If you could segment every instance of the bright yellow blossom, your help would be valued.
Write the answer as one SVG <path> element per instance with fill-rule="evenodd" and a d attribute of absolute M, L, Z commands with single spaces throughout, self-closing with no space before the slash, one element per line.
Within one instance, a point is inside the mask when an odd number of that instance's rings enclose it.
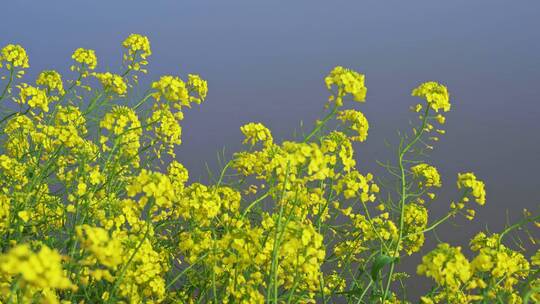
<path fill-rule="evenodd" d="M 94 70 L 96 68 L 97 64 L 97 58 L 95 54 L 95 51 L 90 49 L 79 48 L 74 51 L 74 52 L 72 56 L 72 59 L 86 68 L 90 70 Z"/>
<path fill-rule="evenodd" d="M 417 269 L 418 274 L 433 278 L 439 285 L 452 291 L 457 291 L 472 275 L 470 263 L 462 253 L 460 247 L 451 247 L 449 244 L 441 243 L 432 251 L 422 258 L 422 262 Z"/>
<path fill-rule="evenodd" d="M 100 82 L 105 90 L 109 90 L 118 95 L 123 96 L 127 91 L 127 85 L 124 80 L 120 75 L 113 74 L 109 72 L 104 73 L 95 73 L 93 74 Z"/>
<path fill-rule="evenodd" d="M 451 105 L 449 101 L 449 94 L 445 86 L 436 82 L 431 81 L 423 83 L 416 88 L 412 92 L 412 96 L 417 96 L 426 99 L 427 103 L 433 110 L 437 112 L 440 110 L 446 112 L 450 110 Z"/>
<path fill-rule="evenodd" d="M 458 189 L 462 189 L 469 192 L 469 194 L 475 199 L 478 204 L 483 205 L 485 204 L 486 195 L 484 182 L 477 179 L 474 173 L 458 173 L 458 179 L 457 183 Z"/>
<path fill-rule="evenodd" d="M 19 97 L 16 101 L 21 104 L 28 104 L 31 108 L 35 108 L 39 107 L 45 112 L 49 112 L 49 100 L 45 91 L 35 87 L 34 87 L 24 83 L 18 86 L 19 90 L 20 90 Z"/>
<path fill-rule="evenodd" d="M 338 112 L 337 118 L 341 120 L 344 123 L 350 123 L 350 129 L 354 131 L 355 135 L 351 137 L 351 140 L 363 142 L 367 139 L 369 125 L 368 121 L 362 113 L 358 111 L 354 110 L 345 110 Z"/>
<path fill-rule="evenodd" d="M 108 231 L 102 228 L 89 226 L 90 225 L 84 225 L 76 227 L 76 232 L 78 240 L 81 242 L 83 248 L 88 251 L 103 265 L 114 270 L 122 261 L 123 250 L 119 239 L 111 239 Z"/>
<path fill-rule="evenodd" d="M 65 93 L 61 76 L 59 73 L 53 70 L 48 70 L 40 73 L 36 81 L 36 84 L 42 86 L 46 88 L 48 93 L 55 92 L 60 96 Z"/>
<path fill-rule="evenodd" d="M 19 45 L 9 44 L 1 49 L 0 54 L 0 64 L 3 62 L 7 63 L 10 67 L 27 68 L 29 67 L 29 63 L 28 56 L 24 48 Z"/>
<path fill-rule="evenodd" d="M 152 54 L 150 47 L 149 39 L 145 36 L 138 34 L 131 34 L 123 41 L 122 45 L 129 50 L 130 54 L 133 54 L 139 51 L 139 55 L 144 59 L 145 59 Z"/>
<path fill-rule="evenodd" d="M 0 256 L 0 273 L 5 276 L 10 276 L 15 277 L 20 275 L 23 282 L 31 286 L 39 288 L 66 289 L 75 289 L 75 287 L 66 276 L 62 268 L 61 262 L 62 258 L 60 254 L 46 246 L 42 246 L 40 250 L 34 253 L 28 244 L 22 244 L 10 249 L 7 253 Z"/>
<path fill-rule="evenodd" d="M 422 178 L 419 182 L 419 186 L 427 188 L 434 187 L 441 187 L 441 179 L 439 174 L 436 168 L 430 165 L 426 164 L 419 164 L 412 167 L 411 168 L 412 173 L 418 178 Z"/>
<path fill-rule="evenodd" d="M 162 76 L 159 81 L 152 83 L 152 88 L 156 90 L 156 93 L 153 94 L 154 98 L 159 101 L 163 98 L 168 101 L 173 103 L 178 110 L 183 106 L 190 106 L 189 99 L 189 93 L 186 84 L 183 80 L 178 77 L 168 75 L 166 76 Z"/>
<path fill-rule="evenodd" d="M 182 143 L 181 137 L 182 133 L 182 128 L 179 123 L 183 116 L 182 112 L 173 113 L 171 110 L 169 105 L 165 104 L 155 108 L 152 114 L 148 119 L 148 130 L 153 130 L 156 138 L 162 142 L 168 150 L 168 152 L 171 156 L 175 156 L 174 150 L 175 146 Z"/>
<path fill-rule="evenodd" d="M 424 206 L 414 203 L 412 203 L 405 206 L 404 211 L 404 215 L 405 233 L 406 237 L 404 243 L 404 249 L 409 255 L 420 250 L 424 244 L 425 238 L 423 231 L 426 227 L 428 223 L 428 210 Z"/>
<path fill-rule="evenodd" d="M 253 146 L 258 142 L 262 142 L 265 147 L 272 145 L 273 141 L 273 138 L 270 130 L 260 123 L 250 123 L 243 125 L 240 129 L 243 134 L 244 134 L 245 138 L 243 143 L 248 143 Z"/>
<path fill-rule="evenodd" d="M 353 96 L 354 101 L 362 102 L 365 101 L 367 90 L 364 84 L 365 76 L 352 70 L 339 66 L 337 66 L 326 76 L 325 81 L 327 88 L 331 91 L 334 87 L 338 90 L 330 97 L 330 101 L 335 101 L 338 106 L 342 106 L 342 101 L 345 96 L 349 94 Z"/>
<path fill-rule="evenodd" d="M 199 75 L 189 74 L 188 77 L 187 86 L 190 93 L 196 93 L 196 96 L 190 96 L 190 101 L 199 104 L 206 99 L 207 91 L 208 93 L 208 88 L 207 81 L 201 78 Z"/>

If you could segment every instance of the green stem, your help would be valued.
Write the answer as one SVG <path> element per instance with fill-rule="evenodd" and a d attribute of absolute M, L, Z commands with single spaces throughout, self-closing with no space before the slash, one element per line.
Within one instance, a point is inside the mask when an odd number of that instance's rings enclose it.
<path fill-rule="evenodd" d="M 503 238 L 504 238 L 504 236 L 513 230 L 518 228 L 521 227 L 526 224 L 537 220 L 540 219 L 540 215 L 536 215 L 538 216 L 533 216 L 527 217 L 520 221 L 508 227 L 503 231 L 500 233 L 498 241 L 498 246 L 500 246 Z"/>
<path fill-rule="evenodd" d="M 426 126 L 430 107 L 427 104 L 422 120 L 422 124 L 420 130 L 416 132 L 416 134 L 412 141 L 411 141 L 399 152 L 398 159 L 398 165 L 400 172 L 401 187 L 400 194 L 401 198 L 400 203 L 400 216 L 399 235 L 394 249 L 393 256 L 399 255 L 399 249 L 401 242 L 403 238 L 404 222 L 404 214 L 407 195 L 406 178 L 405 170 L 404 165 L 404 155 L 416 144 L 423 134 Z M 388 275 L 385 289 L 383 294 L 382 303 L 384 304 L 389 291 L 392 280 L 392 276 L 395 268 L 395 263 L 390 264 L 390 270 Z"/>
<path fill-rule="evenodd" d="M 8 82 L 2 93 L 2 95 L 0 97 L 0 101 L 4 98 L 11 85 L 13 80 L 14 70 L 12 67 L 10 70 L 10 74 Z"/>
<path fill-rule="evenodd" d="M 332 119 L 335 114 L 336 114 L 339 107 L 337 104 L 336 104 L 332 110 L 328 115 L 324 117 L 322 121 L 320 121 L 316 127 L 307 135 L 303 141 L 305 143 L 309 141 L 313 136 L 317 134 L 322 127 L 324 127 L 327 122 L 331 119 Z"/>
<path fill-rule="evenodd" d="M 363 303 L 362 302 L 362 301 L 365 295 L 371 286 L 373 282 L 373 280 L 370 280 L 370 281 L 360 296 L 358 302 L 357 300 L 357 304 Z"/>
<path fill-rule="evenodd" d="M 264 199 L 269 196 L 270 192 L 269 191 L 264 194 L 251 203 L 244 211 L 242 215 L 242 218 L 244 218 L 250 210 L 251 208 Z"/>
<path fill-rule="evenodd" d="M 136 110 L 146 102 L 148 98 L 149 98 L 153 95 L 151 94 L 149 94 L 145 96 L 140 102 L 135 105 L 133 109 Z"/>
<path fill-rule="evenodd" d="M 281 223 L 283 215 L 284 209 L 284 202 L 280 202 L 284 196 L 288 180 L 289 172 L 289 162 L 287 165 L 286 172 L 281 196 L 277 202 L 281 204 L 280 208 L 279 215 L 277 220 L 272 254 L 272 258 L 271 269 L 268 287 L 269 289 L 267 292 L 267 303 L 271 302 L 270 301 L 271 289 L 273 294 L 273 303 L 277 304 L 278 292 L 278 271 L 279 267 L 278 254 L 280 244 L 278 243 L 280 242 L 279 238 L 281 234 L 280 230 L 281 228 Z"/>
<path fill-rule="evenodd" d="M 208 252 L 207 252 L 196 260 L 195 262 L 187 267 L 176 276 L 166 285 L 165 289 L 168 290 L 178 279 L 182 277 L 183 274 L 193 267 L 199 262 L 203 260 L 207 255 L 208 257 Z"/>

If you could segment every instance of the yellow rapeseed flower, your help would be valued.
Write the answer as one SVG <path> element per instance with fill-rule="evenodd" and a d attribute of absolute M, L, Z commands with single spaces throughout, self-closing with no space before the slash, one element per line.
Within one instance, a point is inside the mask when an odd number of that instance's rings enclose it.
<path fill-rule="evenodd" d="M 240 129 L 243 134 L 244 134 L 245 138 L 243 143 L 248 143 L 253 146 L 258 142 L 262 142 L 265 147 L 271 146 L 273 142 L 273 138 L 270 130 L 260 123 L 250 123 L 243 125 Z"/>
<path fill-rule="evenodd" d="M 21 104 L 28 104 L 31 108 L 35 108 L 39 107 L 45 112 L 49 112 L 49 100 L 45 91 L 36 87 L 23 83 L 18 86 L 20 92 L 19 94 L 19 98 L 16 99 L 17 102 Z"/>
<path fill-rule="evenodd" d="M 10 66 L 8 68 L 14 67 L 23 68 L 29 68 L 29 63 L 28 56 L 24 48 L 19 45 L 9 44 L 0 50 L 0 68 L 3 61 L 5 63 Z"/>
<path fill-rule="evenodd" d="M 368 135 L 369 125 L 368 121 L 365 116 L 361 112 L 354 110 L 345 110 L 338 112 L 337 118 L 344 123 L 349 123 L 350 127 L 349 128 L 355 132 L 355 135 L 351 137 L 351 140 L 358 141 L 362 142 L 366 140 Z"/>
<path fill-rule="evenodd" d="M 187 86 L 191 94 L 192 93 L 196 93 L 196 96 L 191 95 L 190 97 L 190 101 L 199 104 L 203 101 L 205 100 L 208 90 L 208 88 L 207 81 L 201 78 L 199 75 L 189 74 L 188 77 Z"/>
<path fill-rule="evenodd" d="M 442 187 L 440 175 L 436 168 L 433 166 L 424 163 L 420 164 L 411 167 L 411 171 L 416 177 L 421 179 L 419 182 L 419 187 L 423 187 L 427 188 L 434 187 Z"/>
<path fill-rule="evenodd" d="M 485 204 L 486 196 L 485 186 L 483 181 L 478 180 L 474 174 L 475 173 L 459 173 L 458 178 L 457 185 L 458 189 L 463 189 L 470 192 L 468 193 L 475 199 L 478 204 L 483 205 Z"/>
<path fill-rule="evenodd" d="M 441 243 L 437 247 L 422 258 L 422 263 L 417 268 L 418 274 L 433 278 L 439 285 L 453 291 L 457 291 L 464 283 L 468 281 L 472 274 L 470 263 L 462 253 L 460 247 L 451 247 L 449 244 Z"/>
<path fill-rule="evenodd" d="M 36 84 L 45 87 L 49 94 L 54 91 L 59 95 L 63 95 L 65 93 L 61 76 L 59 73 L 53 70 L 48 70 L 40 73 L 36 81 Z"/>
<path fill-rule="evenodd" d="M 0 256 L 0 272 L 5 276 L 15 277 L 20 276 L 23 281 L 31 286 L 41 288 L 64 289 L 70 289 L 75 290 L 76 288 L 66 276 L 62 268 L 62 257 L 58 252 L 46 246 L 42 246 L 40 250 L 36 253 L 32 251 L 29 245 L 25 244 L 21 244 L 11 249 L 7 252 Z"/>
<path fill-rule="evenodd" d="M 362 102 L 365 101 L 367 90 L 364 83 L 365 77 L 364 75 L 341 66 L 337 66 L 326 76 L 325 81 L 327 88 L 331 91 L 334 87 L 338 90 L 330 97 L 330 101 L 335 101 L 338 106 L 341 106 L 343 98 L 348 94 L 352 95 L 354 101 Z"/>
<path fill-rule="evenodd" d="M 417 96 L 425 99 L 430 107 L 437 112 L 442 109 L 445 112 L 449 111 L 451 107 L 449 100 L 449 94 L 447 88 L 443 85 L 436 82 L 431 81 L 423 83 L 416 88 L 412 92 L 412 96 Z"/>
<path fill-rule="evenodd" d="M 159 101 L 163 98 L 170 102 L 173 102 L 176 106 L 178 108 L 183 105 L 184 106 L 189 106 L 189 93 L 186 84 L 183 80 L 178 77 L 167 75 L 161 77 L 159 81 L 152 83 L 152 88 L 156 90 L 156 91 L 153 95 L 155 99 Z"/>
<path fill-rule="evenodd" d="M 127 91 L 127 85 L 122 77 L 119 75 L 108 72 L 104 73 L 94 73 L 93 75 L 99 80 L 103 87 L 105 91 L 110 91 L 122 97 Z"/>
<path fill-rule="evenodd" d="M 78 63 L 84 66 L 88 69 L 90 70 L 94 70 L 96 68 L 97 64 L 97 58 L 95 54 L 95 51 L 90 49 L 79 48 L 74 51 L 74 52 L 72 56 L 72 59 L 76 61 Z"/>
<path fill-rule="evenodd" d="M 122 43 L 124 48 L 128 49 L 130 55 L 137 53 L 141 56 L 141 58 L 145 59 L 152 54 L 148 37 L 138 34 L 130 34 Z"/>

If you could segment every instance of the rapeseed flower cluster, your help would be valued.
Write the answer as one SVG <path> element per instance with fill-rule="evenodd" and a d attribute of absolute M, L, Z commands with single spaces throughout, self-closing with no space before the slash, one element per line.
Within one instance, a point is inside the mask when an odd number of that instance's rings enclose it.
<path fill-rule="evenodd" d="M 123 61 L 127 65 L 128 71 L 140 71 L 146 74 L 147 70 L 142 68 L 148 64 L 147 58 L 152 54 L 150 44 L 148 37 L 138 34 L 131 34 L 123 41 L 122 46 L 128 50 L 127 54 L 124 54 Z"/>
<path fill-rule="evenodd" d="M 178 77 L 168 75 L 166 76 L 162 76 L 159 81 L 157 81 L 152 84 L 152 88 L 156 90 L 153 96 L 158 102 L 163 98 L 167 101 L 173 103 L 178 110 L 183 106 L 189 106 L 189 93 L 186 84 L 183 80 Z"/>
<path fill-rule="evenodd" d="M 365 85 L 365 76 L 355 71 L 340 66 L 336 66 L 325 79 L 325 82 L 328 90 L 337 90 L 330 96 L 329 101 L 334 101 L 339 106 L 343 106 L 343 98 L 347 95 L 351 95 L 354 101 L 360 102 L 364 102 L 366 97 L 367 89 Z"/>
<path fill-rule="evenodd" d="M 131 34 L 123 41 L 122 45 L 127 49 L 129 54 L 132 55 L 140 51 L 140 56 L 145 59 L 152 54 L 150 47 L 150 43 L 148 37 L 138 34 Z"/>
<path fill-rule="evenodd" d="M 161 141 L 163 145 L 159 148 L 156 148 L 156 152 L 159 158 L 161 150 L 166 149 L 169 154 L 174 157 L 175 155 L 174 150 L 175 146 L 179 145 L 183 142 L 181 138 L 182 132 L 182 128 L 179 123 L 183 118 L 183 113 L 179 112 L 173 113 L 169 105 L 165 104 L 157 107 L 153 110 L 152 116 L 147 119 L 147 130 L 153 131 L 155 137 Z"/>
<path fill-rule="evenodd" d="M 42 111 L 47 112 L 49 111 L 49 100 L 45 91 L 33 86 L 24 83 L 18 86 L 19 90 L 19 97 L 16 101 L 21 104 L 26 104 L 32 108 L 41 108 Z"/>
<path fill-rule="evenodd" d="M 72 59 L 76 62 L 82 65 L 86 68 L 90 70 L 94 70 L 96 68 L 98 61 L 97 63 L 97 58 L 95 54 L 95 51 L 90 49 L 79 48 L 74 51 L 74 52 L 72 56 Z"/>
<path fill-rule="evenodd" d="M 240 127 L 245 149 L 236 152 L 208 182 L 190 180 L 190 173 L 175 155 L 182 142 L 182 123 L 186 109 L 207 100 L 208 82 L 197 74 L 163 76 L 152 82 L 148 90 L 137 90 L 138 76 L 145 73 L 152 50 L 147 36 L 132 33 L 123 41 L 124 55 L 120 72 L 96 72 L 98 60 L 94 50 L 79 48 L 73 54 L 72 76 L 48 69 L 40 73 L 34 83 L 14 83 L 29 65 L 25 49 L 11 44 L 0 50 L 0 102 L 14 101 L 20 108 L 0 116 L 0 303 L 327 303 L 338 301 L 357 303 L 408 303 L 396 286 L 406 284 L 410 274 L 396 271 L 398 264 L 424 249 L 426 234 L 460 213 L 470 218 L 475 214 L 468 201 L 485 204 L 485 185 L 472 173 L 458 174 L 457 188 L 462 194 L 443 217 L 434 220 L 429 207 L 436 197 L 433 191 L 442 186 L 439 170 L 417 158 L 427 153 L 445 121 L 443 114 L 451 108 L 447 88 L 430 81 L 413 90 L 413 94 L 426 100 L 412 109 L 420 115 L 421 125 L 401 138 L 395 163 L 382 163 L 391 178 L 387 180 L 360 169 L 365 165 L 356 155 L 355 145 L 367 141 L 369 126 L 367 117 L 345 100 L 366 101 L 365 75 L 344 67 L 335 67 L 325 79 L 332 107 L 310 130 L 299 132 L 299 138 L 279 140 L 260 122 L 249 122 Z M 467 258 L 460 248 L 443 243 L 423 257 L 417 274 L 433 279 L 436 286 L 420 300 L 426 303 L 471 303 L 494 302 L 521 303 L 519 299 L 538 299 L 540 252 L 528 259 L 526 253 L 504 244 L 503 236 L 539 219 L 529 214 L 526 219 L 498 234 L 478 234 L 471 242 L 472 258 Z"/>
<path fill-rule="evenodd" d="M 449 100 L 449 94 L 447 90 L 446 86 L 440 84 L 435 82 L 427 82 L 422 84 L 416 88 L 412 92 L 412 96 L 417 96 L 426 99 L 428 106 L 432 108 L 437 113 L 440 109 L 444 112 L 448 112 L 451 107 Z"/>
<path fill-rule="evenodd" d="M 485 301 L 492 302 L 499 300 L 505 303 L 523 303 L 520 290 L 533 287 L 536 281 L 528 279 L 529 273 L 539 266 L 534 263 L 534 255 L 529 262 L 522 252 L 513 250 L 500 243 L 501 235 L 497 234 L 487 235 L 481 231 L 470 241 L 470 249 L 476 254 L 470 261 L 460 252 L 459 247 L 454 248 L 444 243 L 424 257 L 423 263 L 418 268 L 419 274 L 434 278 L 443 288 L 439 293 L 430 295 L 422 298 L 422 303 L 480 303 Z M 443 267 L 432 268 L 440 259 L 442 246 L 447 250 L 452 250 L 458 254 L 461 265 L 459 280 L 454 280 L 450 274 L 449 268 L 452 263 L 446 261 Z M 528 295 L 537 300 L 539 296 L 538 292 L 532 292 Z M 427 261 L 430 256 L 432 261 Z"/>
<path fill-rule="evenodd" d="M 270 146 L 273 144 L 273 140 L 272 135 L 268 128 L 266 128 L 263 124 L 259 123 L 248 123 L 240 128 L 241 132 L 244 134 L 245 138 L 244 143 L 249 143 L 253 146 L 258 142 L 262 142 L 264 146 Z"/>
<path fill-rule="evenodd" d="M 21 302 L 28 303 L 38 300 L 44 303 L 59 303 L 58 297 L 57 293 L 63 290 L 68 290 L 77 291 L 77 286 L 73 284 L 67 276 L 63 268 L 61 255 L 56 251 L 46 246 L 42 246 L 36 253 L 26 244 L 21 244 L 14 247 L 4 254 L 0 255 L 0 276 L 3 282 L 1 283 L 9 282 L 16 284 L 16 289 L 21 289 L 25 291 L 20 297 Z M 3 292 L 0 296 L 3 300 L 13 298 L 10 292 Z"/>
<path fill-rule="evenodd" d="M 458 179 L 457 183 L 458 189 L 463 189 L 469 193 L 464 199 L 463 201 L 467 202 L 469 197 L 475 200 L 479 205 L 484 205 L 486 200 L 486 196 L 485 187 L 483 182 L 477 179 L 474 173 L 458 173 Z"/>
<path fill-rule="evenodd" d="M 441 286 L 451 291 L 458 291 L 462 285 L 468 281 L 471 276 L 471 266 L 469 262 L 461 252 L 461 247 L 453 247 L 446 243 L 442 243 L 437 246 L 437 248 L 426 255 L 422 259 L 422 263 L 418 266 L 417 270 L 420 275 L 425 275 L 432 278 Z"/>
<path fill-rule="evenodd" d="M 417 177 L 420 178 L 419 187 L 423 188 L 440 187 L 442 186 L 440 176 L 436 168 L 427 164 L 419 164 L 412 167 L 411 168 L 412 173 Z"/>
<path fill-rule="evenodd" d="M 127 85 L 124 80 L 120 75 L 113 74 L 109 72 L 104 73 L 94 73 L 94 76 L 99 80 L 103 87 L 105 91 L 110 91 L 122 97 L 127 91 Z"/>
<path fill-rule="evenodd" d="M 484 182 L 477 179 L 474 173 L 468 172 L 470 173 L 459 173 L 458 176 L 457 185 L 458 189 L 462 190 L 462 195 L 459 201 L 451 203 L 452 212 L 455 213 L 461 212 L 465 212 L 465 216 L 470 220 L 474 219 L 476 212 L 468 202 L 472 199 L 481 206 L 485 205 L 486 199 L 486 195 Z"/>
<path fill-rule="evenodd" d="M 415 203 L 411 203 L 406 205 L 404 209 L 404 229 L 406 237 L 404 240 L 404 249 L 408 255 L 412 254 L 419 251 L 422 247 L 424 243 L 425 239 L 424 231 L 428 224 L 428 211 L 426 207 Z"/>
<path fill-rule="evenodd" d="M 198 75 L 193 74 L 189 74 L 188 76 L 187 87 L 191 94 L 189 100 L 190 98 L 190 102 L 194 103 L 199 104 L 203 101 L 204 101 L 207 95 L 208 89 L 207 81 L 203 79 Z"/>
<path fill-rule="evenodd" d="M 48 70 L 40 73 L 36 81 L 36 84 L 45 88 L 47 92 L 47 94 L 51 99 L 58 100 L 60 96 L 64 95 L 65 93 L 64 87 L 61 75 L 57 72 L 53 70 Z M 56 93 L 56 96 L 52 95 Z"/>
<path fill-rule="evenodd" d="M 107 133 L 101 136 L 100 141 L 103 151 L 108 151 L 117 150 L 119 153 L 115 156 L 122 158 L 138 167 L 139 158 L 140 138 L 142 131 L 141 123 L 135 111 L 130 108 L 123 106 L 114 106 L 112 110 L 104 116 L 100 123 L 100 127 Z"/>
<path fill-rule="evenodd" d="M 366 140 L 368 135 L 369 124 L 367 119 L 361 112 L 354 110 L 343 110 L 338 113 L 338 119 L 345 123 L 350 123 L 350 128 L 354 133 L 350 140 L 362 142 Z"/>
<path fill-rule="evenodd" d="M 19 45 L 9 44 L 1 49 L 0 56 L 0 63 L 6 66 L 7 69 L 18 68 L 29 68 L 29 61 L 28 56 L 25 49 Z"/>

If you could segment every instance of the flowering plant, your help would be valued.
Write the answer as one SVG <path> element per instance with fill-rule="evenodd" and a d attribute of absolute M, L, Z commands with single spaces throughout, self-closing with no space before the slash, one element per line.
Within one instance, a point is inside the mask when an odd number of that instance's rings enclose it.
<path fill-rule="evenodd" d="M 189 182 L 187 169 L 176 159 L 175 150 L 181 143 L 181 123 L 186 109 L 206 101 L 208 83 L 198 75 L 163 75 L 142 94 L 136 88 L 152 54 L 148 37 L 132 33 L 122 44 L 125 49 L 120 73 L 97 72 L 98 60 L 94 50 L 79 48 L 72 53 L 74 79 L 66 81 L 54 70 L 41 71 L 34 83 L 17 83 L 30 65 L 25 49 L 18 45 L 7 45 L 0 50 L 0 102 L 15 102 L 0 119 L 0 303 L 330 303 L 338 300 L 353 303 L 409 303 L 401 288 L 411 274 L 396 271 L 407 256 L 418 253 L 424 245 L 425 234 L 459 215 L 473 220 L 476 208 L 486 202 L 485 184 L 469 171 L 456 176 L 460 196 L 450 203 L 446 216 L 432 220 L 428 211 L 443 183 L 436 167 L 420 159 L 444 133 L 445 113 L 452 107 L 446 86 L 433 82 L 422 83 L 411 92 L 422 101 L 411 109 L 419 115 L 419 124 L 400 140 L 395 161 L 383 164 L 392 179 L 384 182 L 357 169 L 353 143 L 366 141 L 369 125 L 365 115 L 353 107 L 353 102 L 364 103 L 367 94 L 364 75 L 343 67 L 335 67 L 324 80 L 330 92 L 325 117 L 309 132 L 294 140 L 277 141 L 262 123 L 248 123 L 240 128 L 247 149 L 235 153 L 210 183 Z M 416 274 L 433 279 L 433 288 L 419 300 L 423 303 L 521 303 L 540 300 L 540 251 L 528 258 L 525 251 L 503 242 L 517 229 L 533 225 L 540 217 L 527 213 L 524 219 L 498 234 L 480 232 L 469 243 L 474 255 L 467 257 L 459 248 L 443 242 L 423 257 Z"/>

